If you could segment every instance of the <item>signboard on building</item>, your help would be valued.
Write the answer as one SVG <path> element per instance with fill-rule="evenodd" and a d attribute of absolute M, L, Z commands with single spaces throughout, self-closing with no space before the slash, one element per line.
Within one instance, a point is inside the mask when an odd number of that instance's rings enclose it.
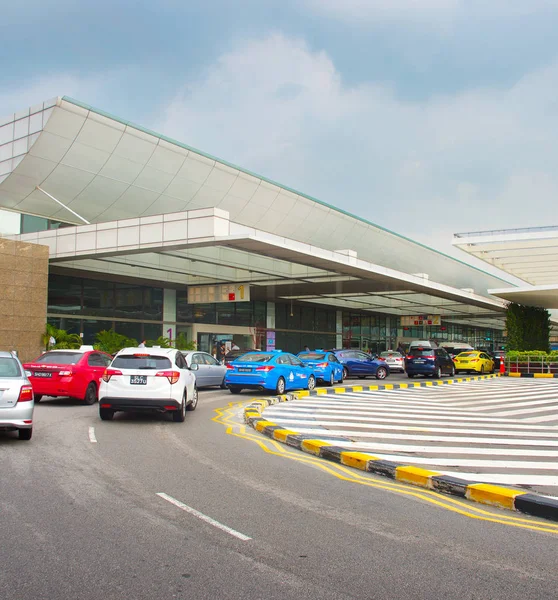
<path fill-rule="evenodd" d="M 249 284 L 244 283 L 240 284 L 207 285 L 203 286 L 188 286 L 188 304 L 211 303 L 234 302 L 245 302 L 250 301 L 250 288 Z"/>
<path fill-rule="evenodd" d="M 415 315 L 413 316 L 401 316 L 401 326 L 406 326 L 408 327 L 425 325 L 430 326 L 441 326 L 441 315 Z"/>
<path fill-rule="evenodd" d="M 276 338 L 276 332 L 274 331 L 269 331 L 268 329 L 266 336 L 266 349 L 267 351 L 271 351 L 275 350 Z"/>

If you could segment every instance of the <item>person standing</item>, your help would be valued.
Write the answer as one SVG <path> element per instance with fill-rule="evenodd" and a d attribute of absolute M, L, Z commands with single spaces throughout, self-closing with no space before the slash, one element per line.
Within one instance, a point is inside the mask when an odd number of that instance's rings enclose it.
<path fill-rule="evenodd" d="M 145 348 L 146 346 L 146 340 L 142 340 L 138 346 L 138 348 Z"/>
<path fill-rule="evenodd" d="M 225 355 L 226 353 L 226 348 L 224 342 L 221 342 L 221 343 L 217 345 L 217 353 L 216 357 L 217 361 L 221 364 L 223 364 Z"/>

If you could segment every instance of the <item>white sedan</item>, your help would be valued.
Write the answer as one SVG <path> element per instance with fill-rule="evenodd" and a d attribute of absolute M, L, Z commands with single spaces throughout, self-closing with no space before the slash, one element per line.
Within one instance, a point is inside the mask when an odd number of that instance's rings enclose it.
<path fill-rule="evenodd" d="M 167 412 L 172 414 L 173 422 L 184 422 L 186 410 L 194 411 L 198 401 L 198 394 L 195 375 L 187 366 L 184 357 L 180 351 L 175 349 L 155 348 L 126 348 L 118 352 L 111 364 L 105 371 L 101 379 L 99 390 L 99 411 L 101 420 L 111 420 L 117 411 L 132 412 Z"/>
<path fill-rule="evenodd" d="M 391 371 L 398 371 L 405 372 L 404 356 L 398 352 L 389 350 L 381 353 L 380 356 L 380 360 L 384 360 L 388 365 Z"/>

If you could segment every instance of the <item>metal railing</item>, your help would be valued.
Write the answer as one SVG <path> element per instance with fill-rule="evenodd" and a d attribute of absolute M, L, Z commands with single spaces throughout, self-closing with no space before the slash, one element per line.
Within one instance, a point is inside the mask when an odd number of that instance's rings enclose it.
<path fill-rule="evenodd" d="M 528 358 L 506 358 L 505 361 L 506 372 L 510 373 L 558 373 L 558 359 L 545 357 Z"/>

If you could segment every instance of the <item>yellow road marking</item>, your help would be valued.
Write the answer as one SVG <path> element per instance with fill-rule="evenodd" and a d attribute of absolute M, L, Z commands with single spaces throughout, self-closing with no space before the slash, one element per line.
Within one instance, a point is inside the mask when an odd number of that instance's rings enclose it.
<path fill-rule="evenodd" d="M 525 529 L 550 533 L 558 535 L 558 524 L 534 521 L 535 517 L 531 519 L 504 515 L 496 515 L 456 498 L 443 495 L 431 490 L 411 488 L 407 485 L 388 481 L 379 483 L 368 475 L 361 475 L 358 471 L 306 454 L 302 454 L 298 451 L 284 446 L 273 440 L 255 433 L 247 433 L 246 425 L 236 422 L 231 422 L 239 408 L 248 403 L 232 402 L 227 406 L 213 411 L 218 414 L 211 420 L 225 426 L 227 434 L 254 442 L 265 452 L 269 454 L 286 458 L 311 465 L 341 480 L 412 497 L 469 518 Z M 267 444 L 273 446 L 276 450 L 272 450 Z"/>

